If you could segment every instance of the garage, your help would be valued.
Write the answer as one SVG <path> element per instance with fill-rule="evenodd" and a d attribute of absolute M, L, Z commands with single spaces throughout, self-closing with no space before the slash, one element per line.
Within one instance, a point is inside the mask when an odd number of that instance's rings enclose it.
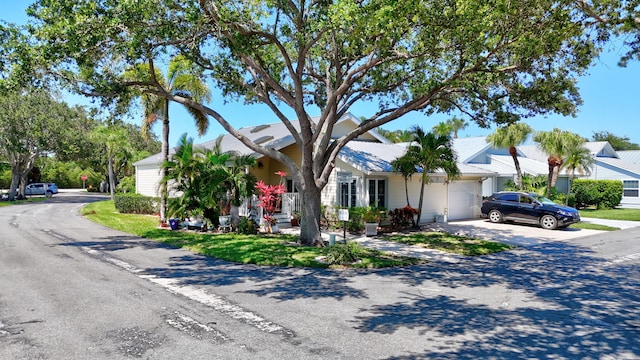
<path fill-rule="evenodd" d="M 456 220 L 476 218 L 480 211 L 480 202 L 479 197 L 481 184 L 476 180 L 461 180 L 452 182 L 448 186 L 448 191 L 449 195 L 448 202 L 448 220 Z"/>

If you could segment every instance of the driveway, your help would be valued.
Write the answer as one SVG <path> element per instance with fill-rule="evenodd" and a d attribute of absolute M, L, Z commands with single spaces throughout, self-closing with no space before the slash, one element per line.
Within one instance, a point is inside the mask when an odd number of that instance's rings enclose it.
<path fill-rule="evenodd" d="M 587 236 L 604 233 L 603 231 L 586 229 L 579 229 L 569 228 L 557 230 L 546 230 L 534 225 L 519 224 L 511 223 L 492 223 L 485 219 L 472 219 L 474 220 L 454 221 L 447 223 L 438 223 L 430 224 L 429 227 L 435 230 L 440 230 L 463 236 L 501 242 L 504 243 L 524 247 L 537 245 L 552 241 L 564 241 Z"/>

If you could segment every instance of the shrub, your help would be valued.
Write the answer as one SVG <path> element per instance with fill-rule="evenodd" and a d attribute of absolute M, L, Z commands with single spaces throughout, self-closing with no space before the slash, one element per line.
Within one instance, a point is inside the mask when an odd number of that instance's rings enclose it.
<path fill-rule="evenodd" d="M 116 191 L 122 193 L 135 193 L 135 176 L 127 176 L 123 178 L 122 178 L 116 187 Z"/>
<path fill-rule="evenodd" d="M 619 204 L 622 199 L 622 182 L 617 180 L 586 180 L 578 179 L 573 181 L 572 188 L 572 194 L 574 197 L 574 204 L 576 208 L 582 208 L 592 206 L 602 209 L 613 208 Z"/>
<path fill-rule="evenodd" d="M 118 212 L 123 213 L 150 214 L 159 214 L 159 199 L 154 197 L 149 197 L 137 194 L 116 194 L 114 200 L 114 204 Z"/>
<path fill-rule="evenodd" d="M 238 224 L 237 231 L 239 234 L 250 235 L 257 234 L 258 232 L 258 225 L 253 219 L 246 217 L 241 217 L 239 222 Z"/>
<path fill-rule="evenodd" d="M 359 260 L 360 255 L 363 250 L 361 246 L 355 242 L 351 241 L 344 244 L 337 244 L 329 248 L 326 259 L 328 264 L 333 265 L 348 265 L 353 263 Z"/>

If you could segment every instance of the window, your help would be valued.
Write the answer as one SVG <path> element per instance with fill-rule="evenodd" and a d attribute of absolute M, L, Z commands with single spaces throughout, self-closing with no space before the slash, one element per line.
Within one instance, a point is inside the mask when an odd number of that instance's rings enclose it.
<path fill-rule="evenodd" d="M 287 178 L 285 179 L 285 183 L 286 191 L 289 193 L 297 193 L 298 191 L 297 187 L 295 187 L 293 179 L 289 178 Z"/>
<path fill-rule="evenodd" d="M 339 190 L 340 206 L 347 208 L 357 206 L 357 192 L 356 179 L 354 179 L 350 182 L 343 182 L 339 183 Z"/>
<path fill-rule="evenodd" d="M 496 200 L 503 201 L 515 202 L 519 202 L 518 195 L 516 194 L 510 193 L 506 193 L 508 194 L 502 194 L 496 195 Z"/>
<path fill-rule="evenodd" d="M 386 179 L 368 179 L 369 206 L 386 207 Z"/>
<path fill-rule="evenodd" d="M 520 203 L 530 204 L 532 203 L 532 199 L 529 197 L 525 195 L 520 195 Z"/>
<path fill-rule="evenodd" d="M 639 181 L 637 180 L 623 180 L 623 197 L 639 197 Z"/>

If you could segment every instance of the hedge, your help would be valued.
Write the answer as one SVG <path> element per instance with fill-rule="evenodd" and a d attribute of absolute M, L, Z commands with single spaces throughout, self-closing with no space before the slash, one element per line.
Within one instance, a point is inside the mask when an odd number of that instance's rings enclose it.
<path fill-rule="evenodd" d="M 124 193 L 120 194 L 116 194 L 114 198 L 114 204 L 117 211 L 121 213 L 125 213 L 148 214 L 155 215 L 159 213 L 159 198 L 155 197 L 150 197 L 137 194 Z"/>
<path fill-rule="evenodd" d="M 583 208 L 591 206 L 594 206 L 599 209 L 610 209 L 618 206 L 622 199 L 623 185 L 621 181 L 617 180 L 591 180 L 575 179 L 572 184 L 572 195 L 574 195 L 575 207 L 578 208 Z"/>

